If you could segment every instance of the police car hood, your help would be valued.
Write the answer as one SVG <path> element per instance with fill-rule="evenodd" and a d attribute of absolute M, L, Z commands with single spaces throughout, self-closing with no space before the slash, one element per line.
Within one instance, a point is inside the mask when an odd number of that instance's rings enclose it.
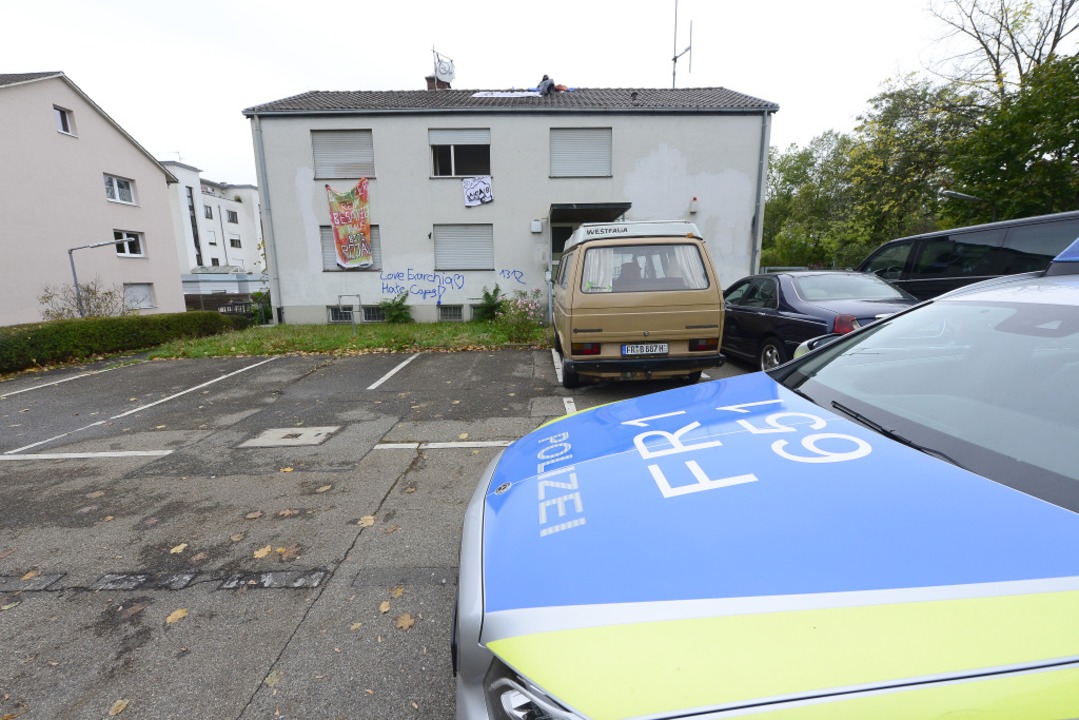
<path fill-rule="evenodd" d="M 588 717 L 678 716 L 687 713 L 991 676 L 1079 660 L 1079 516 L 891 441 L 807 401 L 760 373 L 663 392 L 583 412 L 542 427 L 505 450 L 486 492 L 483 535 L 484 605 L 483 643 L 503 661 L 562 703 Z"/>

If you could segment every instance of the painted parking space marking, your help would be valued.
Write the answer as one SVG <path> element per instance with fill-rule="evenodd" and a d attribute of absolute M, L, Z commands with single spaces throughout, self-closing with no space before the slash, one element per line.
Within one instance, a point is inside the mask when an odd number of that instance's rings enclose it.
<path fill-rule="evenodd" d="M 433 442 L 389 443 L 378 443 L 373 448 L 377 450 L 391 450 L 395 449 L 406 450 L 451 449 L 470 449 L 496 447 L 509 447 L 515 440 L 498 440 L 496 441 L 483 441 Z"/>
<path fill-rule="evenodd" d="M 416 353 L 387 373 L 374 383 L 366 388 L 368 390 L 372 390 L 376 389 L 391 378 L 397 373 L 418 357 L 422 353 Z"/>
<path fill-rule="evenodd" d="M 29 454 L 9 454 L 19 450 L 11 450 L 0 455 L 0 460 L 95 460 L 103 458 L 164 458 L 168 454 L 172 454 L 173 450 L 107 450 L 99 452 L 37 452 Z"/>
<path fill-rule="evenodd" d="M 141 364 L 147 361 L 140 361 L 136 363 L 130 363 L 79 374 L 74 376 L 14 391 L 0 395 L 0 400 L 16 395 L 36 390 L 48 388 L 57 385 L 107 372 L 125 367 L 130 367 L 136 364 Z"/>

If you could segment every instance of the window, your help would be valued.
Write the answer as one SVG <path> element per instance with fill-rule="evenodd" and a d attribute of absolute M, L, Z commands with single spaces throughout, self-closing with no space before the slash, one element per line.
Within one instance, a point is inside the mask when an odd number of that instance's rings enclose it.
<path fill-rule="evenodd" d="M 994 261 L 997 255 L 995 251 L 1002 243 L 1005 232 L 1000 229 L 938 236 L 923 241 L 921 251 L 912 270 L 911 277 L 918 279 L 930 279 L 940 277 L 973 276 L 994 274 Z"/>
<path fill-rule="evenodd" d="M 139 257 L 144 256 L 141 233 L 117 230 L 113 232 L 116 243 L 116 249 L 117 255 L 122 256 Z"/>
<path fill-rule="evenodd" d="M 353 305 L 343 305 L 341 306 L 327 306 L 329 323 L 353 323 Z"/>
<path fill-rule="evenodd" d="M 436 270 L 494 270 L 494 251 L 493 224 L 463 224 L 461 225 L 434 225 L 433 234 Z"/>
<path fill-rule="evenodd" d="M 459 305 L 438 305 L 438 321 L 443 322 L 463 322 L 463 306 Z"/>
<path fill-rule="evenodd" d="M 235 224 L 238 223 L 238 212 L 231 210 L 227 210 L 227 222 Z"/>
<path fill-rule="evenodd" d="M 550 177 L 610 177 L 612 173 L 612 128 L 551 128 L 550 133 Z"/>
<path fill-rule="evenodd" d="M 1044 269 L 1063 250 L 1079 236 L 1079 220 L 1065 220 L 1059 222 L 1036 224 L 1012 228 L 1003 247 L 1002 259 L 1004 267 L 1000 270 L 1005 274 L 1011 274 Z"/>
<path fill-rule="evenodd" d="M 315 178 L 320 179 L 374 177 L 373 139 L 371 130 L 347 130 L 343 131 L 311 131 Z"/>
<path fill-rule="evenodd" d="M 901 278 L 913 247 L 913 241 L 905 241 L 887 246 L 871 257 L 858 270 L 871 273 L 887 280 L 897 280 Z"/>
<path fill-rule="evenodd" d="M 105 174 L 104 178 L 107 200 L 128 204 L 135 204 L 136 200 L 133 181 Z"/>
<path fill-rule="evenodd" d="M 432 175 L 437 176 L 483 176 L 490 175 L 490 129 L 429 129 L 429 141 L 432 150 L 433 166 Z"/>
<path fill-rule="evenodd" d="M 337 258 L 332 229 L 330 226 L 320 226 L 320 238 L 324 272 L 343 271 L 347 270 L 337 265 Z M 382 266 L 379 225 L 370 225 L 373 260 L 373 265 L 367 268 L 350 268 L 349 271 L 362 271 L 381 270 Z"/>
<path fill-rule="evenodd" d="M 212 207 L 207 205 L 208 206 L 204 206 L 204 215 L 206 219 L 213 219 L 213 211 Z"/>
<path fill-rule="evenodd" d="M 125 283 L 123 286 L 125 307 L 131 309 L 146 309 L 155 308 L 156 304 L 154 292 L 154 287 L 152 283 Z"/>
<path fill-rule="evenodd" d="M 211 266 L 220 266 L 220 260 L 217 258 L 211 258 Z"/>
<path fill-rule="evenodd" d="M 241 248 L 241 240 L 239 236 L 230 236 L 229 241 L 230 243 L 230 247 L 235 248 Z"/>
<path fill-rule="evenodd" d="M 385 310 L 380 306 L 374 305 L 376 306 L 362 306 L 364 322 L 385 322 Z"/>
<path fill-rule="evenodd" d="M 697 290 L 709 287 L 709 280 L 699 251 L 695 245 L 634 245 L 586 248 L 581 285 L 583 293 L 593 293 L 680 290 Z"/>
<path fill-rule="evenodd" d="M 57 131 L 70 135 L 76 135 L 74 120 L 72 111 L 58 106 L 54 106 L 54 117 Z"/>
<path fill-rule="evenodd" d="M 207 237 L 207 241 L 209 245 L 217 245 L 216 231 L 212 230 L 206 231 Z"/>

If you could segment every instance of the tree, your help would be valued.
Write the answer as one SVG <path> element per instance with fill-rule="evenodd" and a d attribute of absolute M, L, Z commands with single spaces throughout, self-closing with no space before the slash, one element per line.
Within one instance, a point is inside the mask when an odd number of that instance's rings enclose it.
<path fill-rule="evenodd" d="M 975 88 L 1001 104 L 1006 102 L 1013 89 L 1021 84 L 1028 73 L 1060 52 L 1064 41 L 1079 29 L 1079 21 L 1075 17 L 1079 0 L 937 0 L 931 12 L 950 29 L 945 37 L 954 39 L 960 47 L 952 58 L 952 68 L 942 73 L 949 79 Z"/>
<path fill-rule="evenodd" d="M 1073 210 L 1079 207 L 1079 55 L 1049 61 L 1030 71 L 1019 90 L 1004 104 L 988 112 L 983 122 L 975 129 L 956 140 L 950 162 L 957 188 L 970 195 L 987 199 L 987 203 L 953 202 L 948 205 L 949 217 L 962 224 L 987 221 L 991 213 L 1002 219 Z"/>

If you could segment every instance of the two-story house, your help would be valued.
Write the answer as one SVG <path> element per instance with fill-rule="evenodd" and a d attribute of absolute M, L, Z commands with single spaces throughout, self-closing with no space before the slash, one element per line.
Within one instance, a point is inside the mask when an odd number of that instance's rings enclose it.
<path fill-rule="evenodd" d="M 550 274 L 570 233 L 581 223 L 616 220 L 689 220 L 697 224 L 726 284 L 754 270 L 758 264 L 770 128 L 776 104 L 722 88 L 672 89 L 577 89 L 561 92 L 455 90 L 431 77 L 426 91 L 309 92 L 243 110 L 251 123 L 261 197 L 270 289 L 279 323 L 350 322 L 354 305 L 363 307 L 356 320 L 378 320 L 378 302 L 406 294 L 415 320 L 468 320 L 484 289 L 548 291 Z M 343 244 L 333 221 L 344 214 L 346 220 L 366 219 L 367 230 L 346 229 L 349 238 L 361 238 L 368 261 L 350 267 L 348 255 L 361 245 Z M 347 204 L 330 205 L 335 196 Z"/>
<path fill-rule="evenodd" d="M 184 311 L 184 304 L 167 187 L 175 178 L 61 71 L 0 75 L 0 253 L 0 324 L 9 325 L 42 320 L 39 298 L 45 289 L 93 282 L 105 290 L 123 290 L 127 305 L 145 313 Z"/>

